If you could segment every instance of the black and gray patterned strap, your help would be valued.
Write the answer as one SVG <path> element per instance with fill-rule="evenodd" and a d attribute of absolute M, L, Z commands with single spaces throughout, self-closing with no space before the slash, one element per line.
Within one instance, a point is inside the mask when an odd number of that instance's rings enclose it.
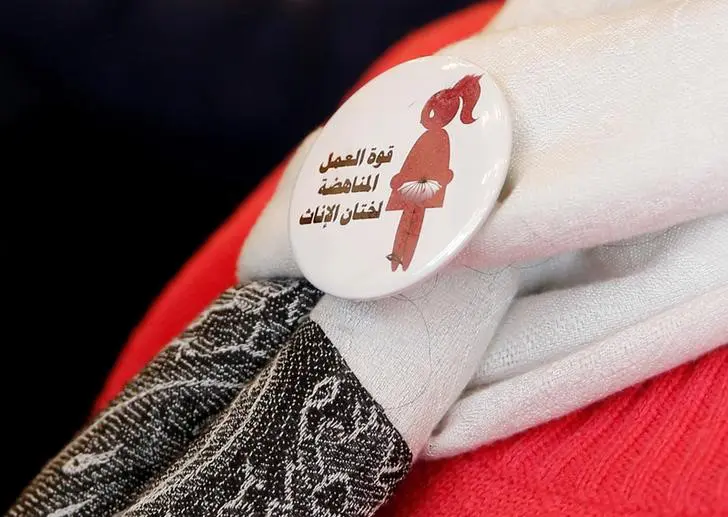
<path fill-rule="evenodd" d="M 221 516 L 369 516 L 384 502 L 409 469 L 412 458 L 409 448 L 377 402 L 365 390 L 318 325 L 310 321 L 301 323 L 321 294 L 304 281 L 281 281 L 255 283 L 227 291 L 125 388 L 124 392 L 38 476 L 10 511 L 9 516 L 125 516 L 134 517 Z"/>
<path fill-rule="evenodd" d="M 409 469 L 412 457 L 407 445 L 379 406 L 362 386 L 317 324 L 308 321 L 297 330 L 288 344 L 174 465 L 128 509 L 120 514 L 129 517 L 166 516 L 300 516 L 304 517 L 369 516 L 387 498 Z"/>
<path fill-rule="evenodd" d="M 9 512 L 10 516 L 98 516 L 110 515 L 127 507 L 152 479 L 183 453 L 196 435 L 240 393 L 243 388 L 264 366 L 288 339 L 302 317 L 306 316 L 321 294 L 304 281 L 281 280 L 253 283 L 225 291 L 183 334 L 168 345 L 123 391 L 121 395 L 48 465 L 24 492 Z"/>

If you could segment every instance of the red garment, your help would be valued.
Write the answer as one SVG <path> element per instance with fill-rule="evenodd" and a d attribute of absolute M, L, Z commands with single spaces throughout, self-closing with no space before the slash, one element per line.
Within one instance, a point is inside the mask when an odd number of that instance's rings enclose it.
<path fill-rule="evenodd" d="M 724 347 L 704 357 L 560 419 L 454 459 L 416 465 L 413 472 L 381 515 L 451 516 L 632 515 L 728 515 L 728 347 Z M 274 190 L 282 169 L 280 165 L 198 252 L 167 287 L 135 331 L 117 363 L 99 399 L 97 409 L 106 404 L 135 373 L 194 318 L 220 292 L 234 282 L 235 261 L 247 233 Z M 447 18 L 408 37 L 382 57 L 363 78 L 361 84 L 399 62 L 432 53 L 447 44 L 466 37 L 481 29 L 498 9 L 499 3 L 483 3 Z"/>
<path fill-rule="evenodd" d="M 728 515 L 728 346 L 708 355 L 581 410 L 508 439 L 449 460 L 420 463 L 405 481 L 392 502 L 380 513 L 381 517 L 404 516 L 430 517 L 449 516 L 465 517 L 482 515 L 495 516 L 713 516 Z"/>

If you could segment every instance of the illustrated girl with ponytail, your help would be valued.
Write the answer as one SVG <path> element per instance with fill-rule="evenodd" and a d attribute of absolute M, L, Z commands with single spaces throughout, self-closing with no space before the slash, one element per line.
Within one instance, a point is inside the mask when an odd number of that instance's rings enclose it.
<path fill-rule="evenodd" d="M 387 211 L 402 210 L 402 215 L 397 229 L 391 254 L 387 255 L 393 273 L 400 265 L 405 272 L 411 264 L 423 224 L 425 208 L 443 208 L 446 187 L 453 179 L 453 171 L 449 169 L 450 149 L 450 140 L 445 128 L 455 117 L 461 104 L 460 121 L 464 124 L 470 124 L 477 120 L 471 115 L 481 93 L 479 81 L 481 76 L 469 75 L 458 81 L 453 87 L 436 92 L 426 103 L 421 113 L 420 123 L 427 129 L 417 140 L 407 156 L 401 169 L 392 179 L 390 183 L 392 191 L 386 207 Z"/>

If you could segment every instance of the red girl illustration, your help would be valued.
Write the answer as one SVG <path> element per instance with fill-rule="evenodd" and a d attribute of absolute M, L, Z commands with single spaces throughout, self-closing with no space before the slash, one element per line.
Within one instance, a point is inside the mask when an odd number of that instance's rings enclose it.
<path fill-rule="evenodd" d="M 462 109 L 459 117 L 463 124 L 472 124 L 475 120 L 471 114 L 479 98 L 481 90 L 479 82 L 481 76 L 469 75 L 458 81 L 453 87 L 436 92 L 426 103 L 421 113 L 421 124 L 427 129 L 417 140 L 407 156 L 401 169 L 392 179 L 390 183 L 392 191 L 386 207 L 387 211 L 402 210 L 402 214 L 395 236 L 392 252 L 386 257 L 390 262 L 393 273 L 400 265 L 405 272 L 412 261 L 424 220 L 425 209 L 443 207 L 446 187 L 453 178 L 453 171 L 449 169 L 450 149 L 450 142 L 448 134 L 444 128 L 455 118 L 462 98 Z"/>

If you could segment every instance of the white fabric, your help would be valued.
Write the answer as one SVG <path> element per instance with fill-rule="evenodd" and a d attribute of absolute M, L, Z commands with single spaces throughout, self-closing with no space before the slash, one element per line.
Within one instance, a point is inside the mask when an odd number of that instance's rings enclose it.
<path fill-rule="evenodd" d="M 452 407 L 439 431 L 430 440 L 426 454 L 433 457 L 449 456 L 507 436 L 565 414 L 696 357 L 728 342 L 728 218 L 727 214 L 675 227 L 655 238 L 613 246 L 602 246 L 582 254 L 580 268 L 590 282 L 567 288 L 559 288 L 519 298 L 512 304 L 464 396 Z"/>
<path fill-rule="evenodd" d="M 503 88 L 514 115 L 514 148 L 507 191 L 488 223 L 455 262 L 426 285 L 399 298 L 359 304 L 326 296 L 312 314 L 338 347 L 360 380 L 383 406 L 414 451 L 433 457 L 455 454 L 559 416 L 693 358 L 728 341 L 728 63 L 723 54 L 728 45 L 728 2 L 717 0 L 606 0 L 536 2 L 511 0 L 485 32 L 440 52 L 466 58 L 486 68 Z M 285 234 L 288 193 L 300 162 L 295 157 L 278 192 L 246 243 L 239 264 L 240 278 L 297 275 Z"/>
<path fill-rule="evenodd" d="M 560 22 L 602 14 L 618 12 L 622 10 L 632 9 L 656 3 L 656 0 L 549 0 L 508 0 L 492 21 L 488 25 L 485 30 L 491 32 L 556 22 Z"/>
<path fill-rule="evenodd" d="M 503 316 L 517 290 L 518 273 L 514 270 L 482 273 L 467 269 L 455 269 L 408 294 L 376 302 L 354 303 L 326 295 L 310 314 L 337 347 L 349 366 L 369 392 L 383 407 L 390 420 L 401 433 L 414 453 L 421 451 L 433 428 L 456 400 L 471 378 L 487 344 L 491 341 L 497 321 Z"/>

